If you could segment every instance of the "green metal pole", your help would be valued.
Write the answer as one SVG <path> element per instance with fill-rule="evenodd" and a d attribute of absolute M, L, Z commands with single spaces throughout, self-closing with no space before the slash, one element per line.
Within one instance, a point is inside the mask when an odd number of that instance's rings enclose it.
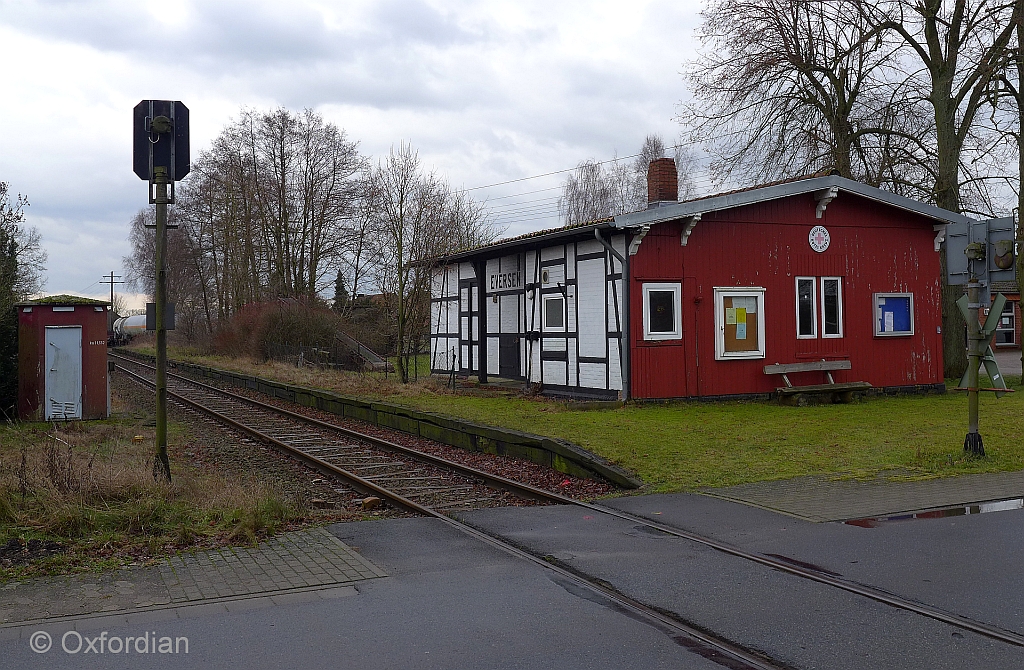
<path fill-rule="evenodd" d="M 982 343 L 984 336 L 981 331 L 979 315 L 980 307 L 980 285 L 976 277 L 972 276 L 968 284 L 968 304 L 969 316 L 967 320 L 968 338 L 968 375 L 969 429 L 964 441 L 964 450 L 969 453 L 981 456 L 985 455 L 982 437 L 979 432 L 979 370 L 983 348 Z"/>
<path fill-rule="evenodd" d="M 166 233 L 168 196 L 167 187 L 169 180 L 166 167 L 153 166 L 154 182 L 156 186 L 156 243 L 155 274 L 156 362 L 156 451 L 153 470 L 154 478 L 164 477 L 170 484 L 171 475 L 167 449 L 167 432 L 166 331 L 164 318 L 166 311 L 166 273 L 165 268 L 167 237 Z"/>

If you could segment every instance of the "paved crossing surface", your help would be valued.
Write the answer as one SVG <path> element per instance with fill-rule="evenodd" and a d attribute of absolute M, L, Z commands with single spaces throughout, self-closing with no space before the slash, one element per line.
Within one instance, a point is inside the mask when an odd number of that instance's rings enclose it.
<path fill-rule="evenodd" d="M 109 573 L 42 578 L 0 585 L 0 628 L 32 620 L 85 616 L 116 612 L 130 613 L 219 600 L 340 586 L 385 576 L 383 572 L 322 527 L 309 530 L 284 533 L 254 548 L 239 547 L 183 554 L 161 562 L 156 566 L 128 568 Z"/>

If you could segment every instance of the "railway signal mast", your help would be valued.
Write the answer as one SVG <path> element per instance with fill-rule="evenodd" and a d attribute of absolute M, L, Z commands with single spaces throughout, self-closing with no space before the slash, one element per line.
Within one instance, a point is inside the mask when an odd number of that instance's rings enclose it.
<path fill-rule="evenodd" d="M 133 140 L 133 167 L 137 177 L 149 182 L 149 203 L 156 206 L 155 283 L 156 343 L 156 448 L 153 473 L 155 478 L 162 476 L 170 483 L 171 477 L 167 448 L 167 434 L 166 333 L 165 320 L 167 300 L 165 260 L 167 253 L 167 204 L 174 204 L 174 185 L 188 174 L 190 167 L 188 109 L 180 101 L 144 100 L 134 107 Z"/>
<path fill-rule="evenodd" d="M 997 398 L 1011 391 L 998 368 L 990 343 L 1007 299 L 1000 292 L 992 302 L 990 288 L 993 281 L 1012 280 L 1014 274 L 1013 255 L 1015 220 L 1011 218 L 951 224 L 947 230 L 948 284 L 966 284 L 967 294 L 958 300 L 957 304 L 967 323 L 968 355 L 968 367 L 961 380 L 958 389 L 968 391 L 969 425 L 964 444 L 964 451 L 981 456 L 985 454 L 982 437 L 979 431 L 979 391 L 994 391 Z M 989 388 L 980 388 L 980 369 L 983 364 L 991 383 Z M 984 324 L 980 324 L 980 310 L 989 307 L 989 315 Z"/>

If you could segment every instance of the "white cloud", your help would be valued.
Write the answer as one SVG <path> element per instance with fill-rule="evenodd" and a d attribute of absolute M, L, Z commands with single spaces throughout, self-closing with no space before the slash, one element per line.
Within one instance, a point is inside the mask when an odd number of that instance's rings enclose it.
<path fill-rule="evenodd" d="M 30 223 L 40 228 L 49 256 L 49 292 L 79 291 L 109 271 L 119 272 L 130 215 L 146 204 L 146 187 L 131 171 L 131 108 L 144 98 L 180 99 L 189 106 L 194 157 L 242 107 L 315 107 L 359 141 L 363 152 L 378 156 L 402 140 L 411 140 L 425 162 L 461 186 L 472 187 L 570 167 L 581 159 L 633 153 L 649 131 L 675 138 L 674 104 L 686 94 L 678 73 L 684 60 L 692 55 L 698 4 L 655 0 L 646 2 L 434 1 L 429 0 L 145 3 L 133 2 L 0 2 L 0 62 L 7 64 L 0 106 L 0 178 L 31 198 Z M 492 197 L 557 185 L 559 176 L 479 191 L 473 194 Z M 552 218 L 514 223 L 509 234 L 557 223 Z"/>

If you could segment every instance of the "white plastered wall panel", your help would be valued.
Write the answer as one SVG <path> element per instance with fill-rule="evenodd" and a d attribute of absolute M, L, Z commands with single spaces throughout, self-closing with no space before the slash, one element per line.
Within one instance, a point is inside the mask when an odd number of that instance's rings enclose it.
<path fill-rule="evenodd" d="M 559 337 L 545 337 L 542 339 L 544 351 L 559 352 L 567 351 L 567 338 L 563 336 Z"/>
<path fill-rule="evenodd" d="M 431 286 L 431 335 L 430 346 L 431 360 L 430 365 L 432 370 L 441 371 L 451 370 L 453 365 L 458 369 L 459 309 L 459 279 L 460 265 L 454 264 L 432 269 Z"/>
<path fill-rule="evenodd" d="M 539 332 L 541 328 L 541 304 L 540 293 L 536 287 L 540 281 L 540 269 L 538 251 L 528 251 L 525 255 L 525 282 L 534 287 L 531 291 L 527 291 L 524 315 L 525 328 L 527 332 Z M 542 368 L 540 354 L 541 349 L 539 340 L 531 337 L 524 339 L 523 345 L 526 352 L 523 359 L 526 370 L 524 374 L 530 382 L 538 383 L 542 381 Z"/>
<path fill-rule="evenodd" d="M 487 358 L 486 362 L 487 370 L 487 374 L 497 376 L 499 373 L 499 339 L 496 337 L 487 337 Z"/>
<path fill-rule="evenodd" d="M 606 385 L 606 366 L 603 364 L 589 363 L 579 363 L 579 386 L 587 388 L 604 389 Z"/>
<path fill-rule="evenodd" d="M 582 357 L 605 358 L 607 338 L 605 292 L 606 262 L 602 259 L 592 259 L 580 262 L 578 268 L 578 283 L 576 287 L 580 309 L 578 321 L 579 350 Z"/>
<path fill-rule="evenodd" d="M 522 334 L 520 327 L 521 321 L 519 311 L 521 296 L 520 294 L 507 294 L 499 297 L 500 313 L 500 318 L 497 322 L 501 333 L 506 334 L 514 334 L 518 335 Z"/>
<path fill-rule="evenodd" d="M 567 384 L 566 363 L 562 361 L 557 361 L 545 360 L 543 363 L 544 384 L 563 386 Z"/>
<path fill-rule="evenodd" d="M 609 389 L 622 391 L 621 359 L 620 361 L 619 350 L 620 343 L 618 339 L 609 339 L 609 358 L 608 367 Z"/>
<path fill-rule="evenodd" d="M 565 246 L 560 244 L 549 247 L 541 248 L 541 260 L 544 261 L 559 259 L 564 258 L 565 252 Z"/>
<path fill-rule="evenodd" d="M 550 288 L 560 284 L 564 286 L 566 279 L 565 266 L 562 264 L 543 266 L 542 271 L 547 271 L 548 280 L 544 285 L 545 287 Z"/>

